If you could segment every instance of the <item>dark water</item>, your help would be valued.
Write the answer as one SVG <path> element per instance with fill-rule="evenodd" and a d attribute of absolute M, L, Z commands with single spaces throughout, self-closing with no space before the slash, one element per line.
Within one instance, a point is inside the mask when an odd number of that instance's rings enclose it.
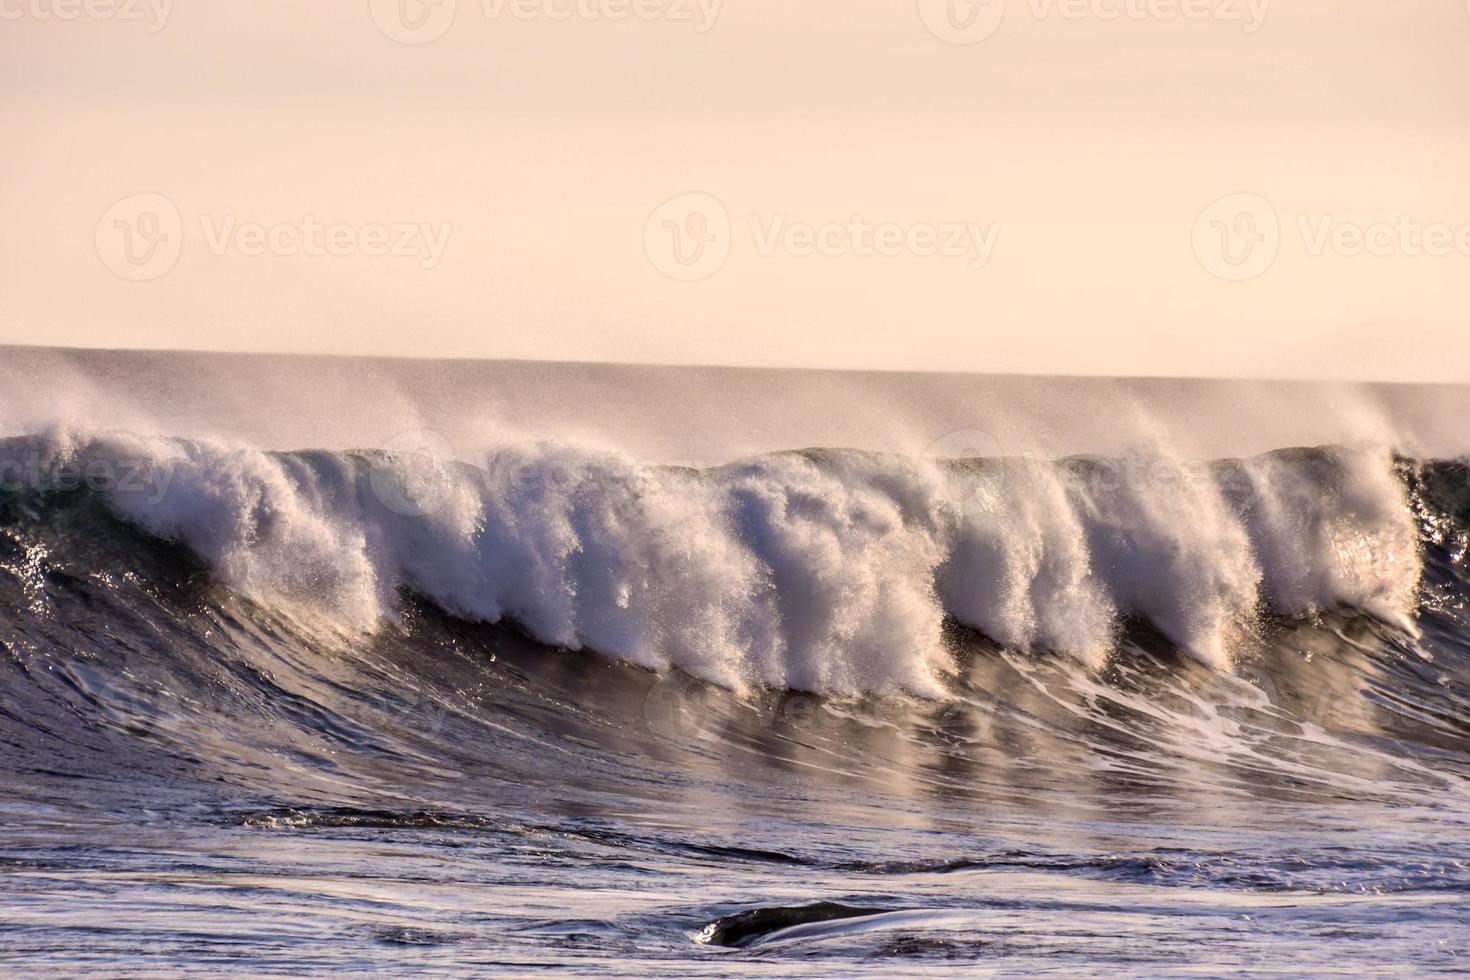
<path fill-rule="evenodd" d="M 952 620 L 944 639 L 960 671 L 945 698 L 725 692 L 681 671 L 660 672 L 533 642 L 511 626 L 469 623 L 408 595 L 399 620 L 368 636 L 337 631 L 306 611 L 264 607 L 228 589 L 193 552 L 121 523 L 90 493 L 0 494 L 0 961 L 23 975 L 384 974 L 504 975 L 528 972 L 757 976 L 1023 972 L 1170 975 L 1463 972 L 1470 954 L 1470 652 L 1463 468 L 1403 467 L 1422 539 L 1420 637 L 1347 609 L 1302 619 L 1268 616 L 1231 671 L 1183 655 L 1148 622 L 1129 620 L 1107 667 L 1096 673 L 1067 657 L 1009 652 Z"/>

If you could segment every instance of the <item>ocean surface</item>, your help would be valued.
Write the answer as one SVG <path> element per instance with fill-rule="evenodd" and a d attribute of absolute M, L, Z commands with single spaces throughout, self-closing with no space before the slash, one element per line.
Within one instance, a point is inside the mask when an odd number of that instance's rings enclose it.
<path fill-rule="evenodd" d="M 0 971 L 21 976 L 576 975 L 702 976 L 1277 975 L 1422 976 L 1470 969 L 1470 393 L 1456 388 L 999 378 L 0 350 Z"/>

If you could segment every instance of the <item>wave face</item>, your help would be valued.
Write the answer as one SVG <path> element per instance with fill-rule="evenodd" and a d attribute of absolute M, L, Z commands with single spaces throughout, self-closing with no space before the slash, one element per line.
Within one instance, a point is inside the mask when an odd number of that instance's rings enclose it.
<path fill-rule="evenodd" d="M 405 591 L 467 621 L 513 624 L 547 646 L 592 652 L 655 670 L 678 668 L 736 690 L 775 688 L 838 694 L 907 692 L 939 697 L 957 668 L 945 639 L 946 622 L 974 629 L 1007 650 L 1065 655 L 1102 668 L 1127 622 L 1146 623 L 1189 657 L 1226 670 L 1270 616 L 1304 619 L 1327 610 L 1356 610 L 1412 634 L 1420 598 L 1420 536 L 1405 472 L 1386 451 L 1337 448 L 1283 451 L 1245 460 L 1190 465 L 1164 457 L 923 460 L 854 451 L 790 451 L 702 470 L 641 465 L 621 455 L 547 443 L 502 449 L 473 467 L 417 452 L 269 452 L 187 440 L 55 431 L 0 443 L 0 473 L 33 509 L 59 506 L 67 490 L 94 497 L 109 517 L 189 550 L 220 584 L 261 605 L 313 615 L 346 631 L 369 632 L 397 618 Z"/>

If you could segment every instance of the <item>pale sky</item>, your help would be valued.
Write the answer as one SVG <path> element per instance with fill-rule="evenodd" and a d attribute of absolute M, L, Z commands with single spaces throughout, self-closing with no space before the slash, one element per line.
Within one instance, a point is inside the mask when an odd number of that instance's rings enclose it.
<path fill-rule="evenodd" d="M 824 4 L 745 0 L 368 0 L 340 3 L 131 0 L 0 0 L 0 180 L 0 343 L 975 371 L 1470 381 L 1470 10 L 1464 0 L 993 0 L 861 0 Z"/>

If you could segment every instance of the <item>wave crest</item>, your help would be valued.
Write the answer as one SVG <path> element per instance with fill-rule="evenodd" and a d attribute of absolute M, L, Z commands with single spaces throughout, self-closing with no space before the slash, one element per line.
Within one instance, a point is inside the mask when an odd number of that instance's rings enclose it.
<path fill-rule="evenodd" d="M 679 667 L 730 687 L 763 686 L 841 693 L 940 692 L 952 665 L 942 627 L 951 618 L 1012 649 L 1056 651 L 1100 666 L 1114 649 L 1121 622 L 1141 618 L 1195 658 L 1222 669 L 1263 612 L 1302 617 L 1332 607 L 1352 607 L 1411 631 L 1421 570 L 1418 534 L 1404 483 L 1387 451 L 1339 448 L 1284 451 L 1248 460 L 1189 465 L 1161 456 L 933 461 L 837 450 L 780 453 L 704 470 L 643 465 L 624 456 L 553 443 L 508 446 L 471 467 L 419 451 L 278 453 L 198 441 L 60 431 L 0 442 L 0 487 L 42 495 L 88 490 L 116 518 L 190 549 L 228 586 L 261 603 L 307 607 L 360 631 L 395 616 L 400 590 L 412 590 L 463 619 L 514 622 L 544 644 L 593 651 L 655 669 Z"/>

